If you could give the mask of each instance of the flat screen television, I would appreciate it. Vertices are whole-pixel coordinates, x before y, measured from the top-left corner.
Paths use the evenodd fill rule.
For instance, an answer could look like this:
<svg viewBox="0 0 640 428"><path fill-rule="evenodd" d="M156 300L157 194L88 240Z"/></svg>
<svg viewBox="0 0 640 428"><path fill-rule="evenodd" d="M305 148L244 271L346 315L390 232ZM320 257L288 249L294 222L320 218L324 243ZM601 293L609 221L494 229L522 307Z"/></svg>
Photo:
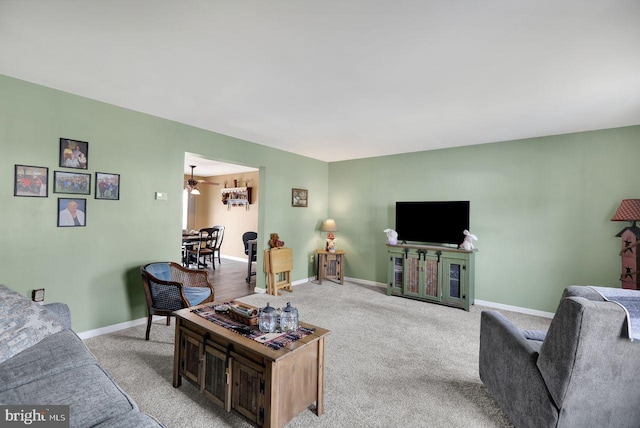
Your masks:
<svg viewBox="0 0 640 428"><path fill-rule="evenodd" d="M464 238L463 231L469 228L470 201L427 201L425 202L396 202L396 231L398 235L398 242L419 242L439 244L460 244Z"/></svg>

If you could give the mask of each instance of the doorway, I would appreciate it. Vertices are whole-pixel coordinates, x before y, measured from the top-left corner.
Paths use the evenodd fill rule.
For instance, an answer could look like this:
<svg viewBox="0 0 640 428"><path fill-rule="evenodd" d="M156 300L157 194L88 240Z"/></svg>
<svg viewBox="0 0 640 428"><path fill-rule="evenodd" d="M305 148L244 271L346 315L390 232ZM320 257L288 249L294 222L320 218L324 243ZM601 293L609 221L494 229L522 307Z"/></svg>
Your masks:
<svg viewBox="0 0 640 428"><path fill-rule="evenodd" d="M221 251L221 257L246 262L246 257L242 240L243 233L250 231L258 232L259 202L258 194L259 184L259 169L252 167L210 159L200 155L186 152L184 157L185 187L183 198L183 229L194 230L218 225L225 226L224 236ZM246 204L238 203L229 203L229 193L240 198L247 197L250 191L250 198ZM197 184L189 182L192 172ZM193 188L198 190L193 193Z"/></svg>

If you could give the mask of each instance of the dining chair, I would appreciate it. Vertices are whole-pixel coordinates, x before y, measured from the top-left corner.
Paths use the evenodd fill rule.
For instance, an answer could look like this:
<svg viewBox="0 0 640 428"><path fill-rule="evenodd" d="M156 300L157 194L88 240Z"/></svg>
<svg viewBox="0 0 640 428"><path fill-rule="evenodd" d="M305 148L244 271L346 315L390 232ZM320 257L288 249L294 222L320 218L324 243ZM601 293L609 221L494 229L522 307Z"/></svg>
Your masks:
<svg viewBox="0 0 640 428"><path fill-rule="evenodd" d="M215 263L213 262L214 244L216 242L219 230L213 227L209 228L202 228L199 232L199 241L192 247L187 249L187 259L190 266L191 257L195 255L196 264L196 268L200 268L200 266L207 267L206 260L207 256L211 257L212 265L212 269L215 270ZM199 261L202 257L202 263Z"/></svg>
<svg viewBox="0 0 640 428"><path fill-rule="evenodd" d="M212 262L213 264L217 253L218 257L218 263L221 264L221 260L220 251L224 236L225 226L217 225L212 228L217 230L217 238L215 242L214 241L213 249Z"/></svg>
<svg viewBox="0 0 640 428"><path fill-rule="evenodd" d="M255 262L257 259L257 251L254 250L250 256L249 251L249 245L248 241L257 239L258 235L257 233L252 231L248 231L243 234L242 238L244 246L244 253L249 256L248 261L248 272L246 280L248 284L250 281L250 277L257 274L251 270L252 262Z"/></svg>

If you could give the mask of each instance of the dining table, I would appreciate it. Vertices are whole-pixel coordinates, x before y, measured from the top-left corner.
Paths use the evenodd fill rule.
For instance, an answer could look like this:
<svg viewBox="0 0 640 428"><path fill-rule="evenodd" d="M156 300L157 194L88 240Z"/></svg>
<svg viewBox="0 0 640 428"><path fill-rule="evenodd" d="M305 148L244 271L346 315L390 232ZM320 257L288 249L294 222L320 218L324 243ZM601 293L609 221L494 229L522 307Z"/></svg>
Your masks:
<svg viewBox="0 0 640 428"><path fill-rule="evenodd" d="M194 233L182 233L182 262L183 266L187 267L189 266L188 255L188 249L191 249L200 242L204 241L206 239L200 236L200 232Z"/></svg>

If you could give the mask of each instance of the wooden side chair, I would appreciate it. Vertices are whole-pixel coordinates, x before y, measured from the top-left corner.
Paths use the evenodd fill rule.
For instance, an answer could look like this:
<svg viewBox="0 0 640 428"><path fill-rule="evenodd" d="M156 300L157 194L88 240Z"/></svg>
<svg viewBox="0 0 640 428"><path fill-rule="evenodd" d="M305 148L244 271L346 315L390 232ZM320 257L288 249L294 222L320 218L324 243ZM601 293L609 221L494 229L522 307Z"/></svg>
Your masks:
<svg viewBox="0 0 640 428"><path fill-rule="evenodd" d="M223 226L217 225L219 226L215 226L212 228L218 230L217 234L216 238L217 238L213 245L213 249L212 264L213 264L217 252L218 258L218 263L221 264L221 260L220 251L224 236L225 226Z"/></svg>
<svg viewBox="0 0 640 428"><path fill-rule="evenodd" d="M189 264L192 257L195 257L197 268L201 266L206 267L206 259L208 255L212 263L212 269L215 270L215 265L213 261L214 255L214 247L218 237L219 231L215 226L210 228L204 228L200 229L200 239L198 243L190 248L187 249L187 260ZM200 258L203 258L202 263L200 262Z"/></svg>
<svg viewBox="0 0 640 428"><path fill-rule="evenodd" d="M215 298L214 288L208 279L208 273L204 270L198 270L188 269L174 262L157 262L145 265L140 268L142 281L148 308L148 319L145 340L149 340L153 315L167 316L167 326L170 326L170 318L174 311L204 303L212 302Z"/></svg>

